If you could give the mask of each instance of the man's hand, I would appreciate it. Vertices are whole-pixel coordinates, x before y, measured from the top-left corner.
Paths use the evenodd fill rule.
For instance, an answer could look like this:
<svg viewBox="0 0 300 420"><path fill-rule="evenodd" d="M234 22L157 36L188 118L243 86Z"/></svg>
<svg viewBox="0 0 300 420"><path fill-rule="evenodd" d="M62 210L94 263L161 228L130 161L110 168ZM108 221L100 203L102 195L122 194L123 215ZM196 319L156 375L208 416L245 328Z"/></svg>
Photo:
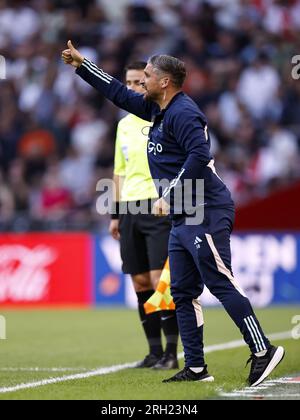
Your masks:
<svg viewBox="0 0 300 420"><path fill-rule="evenodd" d="M119 220L115 219L116 220L111 220L109 228L109 231L111 235L114 239L118 240L120 239L119 228Z"/></svg>
<svg viewBox="0 0 300 420"><path fill-rule="evenodd" d="M156 216L166 216L169 214L170 206L162 197L155 202L153 206L152 213Z"/></svg>
<svg viewBox="0 0 300 420"><path fill-rule="evenodd" d="M68 48L63 51L61 56L65 64L69 64L76 68L80 67L83 61L84 61L84 57L80 54L78 50L77 51L70 40L69 40L67 44Z"/></svg>

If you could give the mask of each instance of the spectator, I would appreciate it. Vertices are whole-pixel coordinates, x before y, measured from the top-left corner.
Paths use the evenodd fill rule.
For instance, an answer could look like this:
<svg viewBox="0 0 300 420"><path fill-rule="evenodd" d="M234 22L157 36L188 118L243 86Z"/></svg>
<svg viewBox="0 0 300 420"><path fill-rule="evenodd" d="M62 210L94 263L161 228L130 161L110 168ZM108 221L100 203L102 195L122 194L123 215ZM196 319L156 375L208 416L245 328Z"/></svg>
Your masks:
<svg viewBox="0 0 300 420"><path fill-rule="evenodd" d="M6 80L0 80L0 153L2 196L10 196L8 207L15 220L19 212L39 221L39 227L44 228L40 213L41 197L45 191L44 178L54 177L57 190L61 189L62 220L69 212L68 223L80 219L80 228L89 228L104 229L107 223L106 217L95 216L96 183L101 177L111 177L116 122L119 118L118 111L62 65L57 54L70 37L84 47L82 52L93 61L100 61L105 69L118 78L122 77L121 71L129 61L140 60L154 53L165 53L181 57L186 63L189 75L184 89L209 116L210 129L222 176L232 188L234 199L239 204L270 191L299 177L300 111L300 83L291 78L291 57L299 52L300 0L187 0L149 1L118 0L118 7L110 0L69 1L0 0L0 50L6 61ZM54 206L47 214L48 219L58 217ZM280 153L286 158L274 167ZM52 172L53 161L56 161L55 177Z"/></svg>
<svg viewBox="0 0 300 420"><path fill-rule="evenodd" d="M15 205L13 196L10 190L4 181L2 174L0 170L0 227L5 227L5 225L12 221L14 215Z"/></svg>
<svg viewBox="0 0 300 420"><path fill-rule="evenodd" d="M268 57L265 53L261 52L258 55L251 66L243 71L241 75L237 89L237 94L241 102L246 105L246 106L254 118L260 120L267 116L269 111L271 113L272 108L277 101L278 97L280 81L278 73L270 64Z"/></svg>
<svg viewBox="0 0 300 420"><path fill-rule="evenodd" d="M72 207L72 200L71 196L70 191L65 188L61 186L61 183L59 177L58 169L56 166L52 166L45 175L43 181L43 186L41 191L40 202L40 217L48 220L52 220L57 221L66 218Z"/></svg>

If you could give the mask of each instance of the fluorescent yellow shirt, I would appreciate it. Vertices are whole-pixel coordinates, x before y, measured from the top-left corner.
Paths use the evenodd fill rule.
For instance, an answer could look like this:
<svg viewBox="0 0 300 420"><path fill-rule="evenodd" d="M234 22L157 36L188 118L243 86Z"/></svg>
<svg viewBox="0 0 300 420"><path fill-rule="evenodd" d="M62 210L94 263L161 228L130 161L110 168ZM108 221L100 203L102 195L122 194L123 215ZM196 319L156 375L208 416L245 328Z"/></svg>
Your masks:
<svg viewBox="0 0 300 420"><path fill-rule="evenodd" d="M149 130L151 123L143 120L133 114L129 114L119 121L117 132L115 148L114 174L120 176L124 177L124 182L122 188L120 201L135 201L156 198L158 197L156 189L150 173L147 155L147 143Z"/></svg>

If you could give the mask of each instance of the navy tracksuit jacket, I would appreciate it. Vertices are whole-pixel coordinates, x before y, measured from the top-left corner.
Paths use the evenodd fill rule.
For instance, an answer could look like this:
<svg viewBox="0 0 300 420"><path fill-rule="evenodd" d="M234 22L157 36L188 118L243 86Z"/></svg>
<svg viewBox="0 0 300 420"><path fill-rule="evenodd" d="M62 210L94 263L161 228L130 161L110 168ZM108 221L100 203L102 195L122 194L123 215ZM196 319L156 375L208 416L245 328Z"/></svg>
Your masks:
<svg viewBox="0 0 300 420"><path fill-rule="evenodd" d="M170 187L163 190L158 188L159 195L169 199L173 224L169 241L169 252L171 275L171 291L176 307L178 323L185 354L185 366L196 367L204 366L203 343L203 320L202 309L197 298L201 295L204 285L218 298L240 330L253 353L257 353L269 348L270 344L263 332L248 300L235 281L231 269L230 237L234 219L234 205L229 191L215 171L213 158L210 154L210 143L206 118L191 98L181 92L174 97L165 109L161 110L157 104L148 100L144 100L143 95L135 93L91 62L87 58L75 72L120 108L124 109L153 124L150 130L148 144L148 158L151 174L156 184L163 179L170 181ZM197 191L195 181L200 179L204 180L204 196L201 204L204 208L204 218L202 223L188 225L184 205L181 214L177 214L174 205L175 191L188 180L192 180L191 193L193 204L197 203Z"/></svg>

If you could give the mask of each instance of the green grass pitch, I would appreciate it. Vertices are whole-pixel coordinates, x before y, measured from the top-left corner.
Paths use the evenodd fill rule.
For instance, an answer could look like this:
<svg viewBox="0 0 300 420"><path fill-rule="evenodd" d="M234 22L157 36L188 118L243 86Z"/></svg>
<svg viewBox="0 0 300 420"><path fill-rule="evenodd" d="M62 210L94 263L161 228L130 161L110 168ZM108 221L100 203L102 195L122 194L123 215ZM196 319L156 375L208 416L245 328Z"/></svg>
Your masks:
<svg viewBox="0 0 300 420"><path fill-rule="evenodd" d="M144 357L148 351L136 311L123 309L64 310L0 311L0 314L6 317L7 340L0 340L0 399L48 399L143 400L195 400L213 398L218 398L221 391L226 392L244 387L249 368L244 367L249 354L248 348L244 347L231 350L223 350L210 353L206 357L210 373L215 376L215 383L196 383L162 384L162 380L175 372L161 372L137 369L125 369L114 373L74 380L6 393L1 393L1 389L46 379L87 372L99 368L137 361ZM240 334L223 309L205 309L205 345L224 343L241 338ZM294 327L291 322L293 315L300 315L300 307L274 307L256 311L263 328L268 334L290 330ZM275 342L285 346L287 353L285 358L272 377L281 377L285 375L300 373L300 340L288 339ZM182 358L179 365L183 366Z"/></svg>

